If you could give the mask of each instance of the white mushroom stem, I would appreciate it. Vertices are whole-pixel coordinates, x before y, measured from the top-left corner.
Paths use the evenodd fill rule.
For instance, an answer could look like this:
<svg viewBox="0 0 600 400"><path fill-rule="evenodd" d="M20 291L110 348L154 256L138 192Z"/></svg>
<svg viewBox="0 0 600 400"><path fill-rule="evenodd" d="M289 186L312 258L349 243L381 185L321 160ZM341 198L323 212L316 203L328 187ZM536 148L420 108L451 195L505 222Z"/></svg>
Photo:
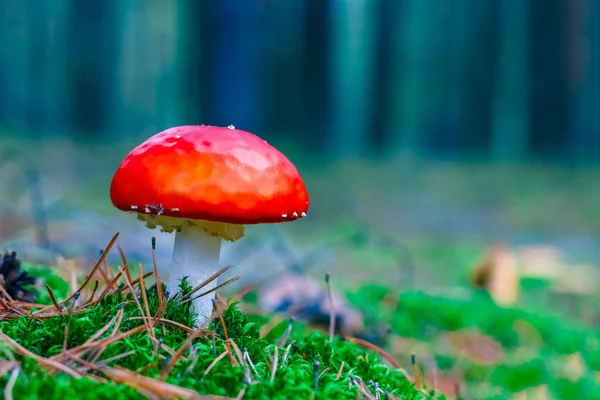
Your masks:
<svg viewBox="0 0 600 400"><path fill-rule="evenodd" d="M200 227L195 225L184 223L176 234L171 268L168 275L167 290L171 297L180 291L179 286L182 278L187 276L187 281L191 287L195 287L219 271L220 248L222 240L221 236L213 236ZM213 308L212 301L215 297L215 291L192 301L193 311L198 314L196 324L200 325L212 314ZM192 295L196 296L217 286L217 278Z"/></svg>

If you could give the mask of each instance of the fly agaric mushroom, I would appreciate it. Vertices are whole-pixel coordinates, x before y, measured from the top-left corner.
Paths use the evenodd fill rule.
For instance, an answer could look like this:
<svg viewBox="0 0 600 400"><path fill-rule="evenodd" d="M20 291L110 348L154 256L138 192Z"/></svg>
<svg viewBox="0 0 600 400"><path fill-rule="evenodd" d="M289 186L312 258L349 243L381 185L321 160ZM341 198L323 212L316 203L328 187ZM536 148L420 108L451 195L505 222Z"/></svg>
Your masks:
<svg viewBox="0 0 600 400"><path fill-rule="evenodd" d="M118 167L110 186L110 196L114 206L121 210L137 213L138 219L146 222L147 227L153 229L159 226L163 232L176 232L172 263L167 282L167 291L173 295L177 292L180 279L187 276L189 284L193 287L207 279L219 270L221 240L236 241L244 236L244 225L292 221L305 216L309 206L309 198L301 176L294 166L284 155L261 138L232 126L220 127L202 125L174 127L154 135L130 152ZM192 301L200 323L212 313L213 293ZM204 288L209 290L217 286L215 280Z"/></svg>

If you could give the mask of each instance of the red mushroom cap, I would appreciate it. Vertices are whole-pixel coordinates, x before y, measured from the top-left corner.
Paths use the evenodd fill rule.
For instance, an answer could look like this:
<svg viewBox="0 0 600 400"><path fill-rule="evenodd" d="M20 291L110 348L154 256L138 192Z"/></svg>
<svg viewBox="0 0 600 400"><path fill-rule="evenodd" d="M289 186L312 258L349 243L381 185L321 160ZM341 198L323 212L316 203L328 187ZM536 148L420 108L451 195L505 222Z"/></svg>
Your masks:
<svg viewBox="0 0 600 400"><path fill-rule="evenodd" d="M262 139L250 133L230 127L201 126L182 126L168 129L153 136L137 147L122 161L113 178L110 189L110 196L114 206L120 210L182 218L203 220L237 224L254 224L290 221L306 215L309 205L309 198L301 176L292 163L280 152Z"/></svg>

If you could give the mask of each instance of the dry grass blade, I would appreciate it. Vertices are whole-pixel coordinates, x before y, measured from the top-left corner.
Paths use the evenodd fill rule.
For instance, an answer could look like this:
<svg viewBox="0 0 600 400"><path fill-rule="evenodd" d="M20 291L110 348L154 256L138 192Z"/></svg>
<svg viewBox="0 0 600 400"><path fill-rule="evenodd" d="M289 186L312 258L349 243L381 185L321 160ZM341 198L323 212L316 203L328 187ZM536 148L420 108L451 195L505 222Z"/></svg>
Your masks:
<svg viewBox="0 0 600 400"><path fill-rule="evenodd" d="M235 399L238 400L242 400L246 392L246 388L244 387L243 387L238 394Z"/></svg>
<svg viewBox="0 0 600 400"><path fill-rule="evenodd" d="M124 308L123 310L122 308L118 310L116 315L104 326L100 329L85 342L84 345L92 342L97 339L103 334L118 320L122 319L122 317L124 313Z"/></svg>
<svg viewBox="0 0 600 400"><path fill-rule="evenodd" d="M184 304L207 295L220 289L242 278L240 277L242 276L237 276L217 286L216 287L204 292L197 296L192 298L188 298L184 300L180 301L180 304Z"/></svg>
<svg viewBox="0 0 600 400"><path fill-rule="evenodd" d="M388 353L386 351L375 345L362 339L347 336L345 338L347 341L355 343L360 346L366 349L373 351L377 353L388 361L395 368L401 369L401 365Z"/></svg>
<svg viewBox="0 0 600 400"><path fill-rule="evenodd" d="M80 378L82 376L74 370L62 364L46 358L37 355L31 352L23 347L15 341L0 331L0 339L8 344L13 350L13 351L22 356L31 358L38 362L40 365L48 368L52 368L60 370L76 378Z"/></svg>
<svg viewBox="0 0 600 400"><path fill-rule="evenodd" d="M232 366L236 366L238 364L237 363L234 357L229 344L229 337L225 322L220 309L214 299L213 301L213 306L218 315L221 324L224 331L225 339L225 345L229 353L230 359Z"/></svg>
<svg viewBox="0 0 600 400"><path fill-rule="evenodd" d="M136 295L131 282L127 279L127 275L126 275L121 267L118 267L120 273L125 279L127 285L131 291L132 296L137 306L141 316L145 315L144 311ZM150 337L155 341L157 340L154 335L153 328L149 321L143 318L143 322L147 330Z"/></svg>
<svg viewBox="0 0 600 400"><path fill-rule="evenodd" d="M1 360L0 363L0 376L3 376L15 368L19 367L20 364L14 360L12 361Z"/></svg>
<svg viewBox="0 0 600 400"><path fill-rule="evenodd" d="M99 274L104 282L107 283L111 281L111 280L104 270L102 268L98 268L94 271L92 272ZM92 259L91 261L95 264L97 263L97 260Z"/></svg>
<svg viewBox="0 0 600 400"><path fill-rule="evenodd" d="M114 325L113 329L109 337L110 338L114 337L117 333L123 319L124 313L124 308L120 308L119 312L117 314L117 318ZM92 359L92 363L96 363L96 362L100 357L109 345L105 345L98 347L95 354Z"/></svg>
<svg viewBox="0 0 600 400"><path fill-rule="evenodd" d="M320 380L326 373L330 371L330 369L331 368L327 367L318 375L317 380Z"/></svg>
<svg viewBox="0 0 600 400"><path fill-rule="evenodd" d="M77 292L81 292L83 289L91 280L96 271L100 268L108 253L116 241L119 235L118 231L113 237L102 254L95 266L78 289L65 299L58 303L60 305L72 300L75 296ZM51 306L44 309L36 311L36 313L40 313L50 311L48 310L55 306Z"/></svg>
<svg viewBox="0 0 600 400"><path fill-rule="evenodd" d="M117 245L117 249L119 253L124 267L123 267L126 273L128 278L131 282L131 279L132 281L129 269L129 265L127 261L124 253L121 247Z"/></svg>
<svg viewBox="0 0 600 400"><path fill-rule="evenodd" d="M29 309L39 308L43 308L48 306L47 304L43 304L31 303L19 301L18 301L11 302L10 306L15 307Z"/></svg>
<svg viewBox="0 0 600 400"><path fill-rule="evenodd" d="M343 360L340 366L336 375L335 381L338 381L340 379L343 369L345 365L345 363Z"/></svg>
<svg viewBox="0 0 600 400"><path fill-rule="evenodd" d="M0 306L1 304L3 308L8 311L10 310L10 307L8 303L0 296Z"/></svg>
<svg viewBox="0 0 600 400"><path fill-rule="evenodd" d="M167 377L178 361L182 357L184 352L190 345L192 341L196 338L206 334L207 331L203 327L198 327L194 332L187 337L184 343L183 343L169 362L163 369L160 374L160 379L163 380Z"/></svg>
<svg viewBox="0 0 600 400"><path fill-rule="evenodd" d="M191 297L191 295L198 291L220 276L234 266L231 264L223 268L192 289L189 293L182 297L182 300L186 298Z"/></svg>
<svg viewBox="0 0 600 400"><path fill-rule="evenodd" d="M370 393L370 391L365 386L363 382L359 382L355 381L356 382L356 386L363 395L369 400L377 400L377 398Z"/></svg>
<svg viewBox="0 0 600 400"><path fill-rule="evenodd" d="M48 284L45 285L45 286L48 293L54 306L58 312L62 314L62 310L58 302L57 301L55 296L52 290Z"/></svg>
<svg viewBox="0 0 600 400"><path fill-rule="evenodd" d="M184 331L189 334L193 333L194 329L190 328L187 326L171 320L161 318L153 317L152 319L158 323L160 323L174 327L175 327ZM127 319L130 320L137 320L145 318L146 317L131 317Z"/></svg>
<svg viewBox="0 0 600 400"><path fill-rule="evenodd" d="M12 303L14 300L8 293L5 289L1 283L0 286L0 293L5 296L8 301Z"/></svg>
<svg viewBox="0 0 600 400"><path fill-rule="evenodd" d="M148 324L152 323L152 327L154 327L154 321L152 321L152 317L150 311L147 295L143 274L142 264L139 264L139 281L140 291L142 296L142 300L144 304L146 320ZM153 340L156 341L156 337L153 328L149 332ZM144 313L141 314L144 315Z"/></svg>
<svg viewBox="0 0 600 400"><path fill-rule="evenodd" d="M13 369L10 377L4 390L4 398L7 400L13 400L13 389L16 382L19 374L20 372L20 367L18 366Z"/></svg>
<svg viewBox="0 0 600 400"><path fill-rule="evenodd" d="M194 391L163 382L161 381L140 375L132 371L122 368L108 368L103 370L106 375L115 382L125 384L140 390L146 391L151 393L162 399L205 400L211 399L220 400L231 400L231 398L214 396L201 396Z"/></svg>
<svg viewBox="0 0 600 400"><path fill-rule="evenodd" d="M60 312L48 312L40 314L28 314L22 313L18 315L21 316L30 316L34 318L39 321L41 321L48 318L52 318L61 316L65 315L64 311ZM76 314L81 313L86 311L86 309L82 308L78 308L75 310L70 311L74 314ZM13 309L16 312L20 310Z"/></svg>
<svg viewBox="0 0 600 400"><path fill-rule="evenodd" d="M137 278L131 282L131 284L134 288L138 283L139 285L140 280L141 279ZM153 272L148 272L143 275L143 279L146 279L152 275L153 275ZM124 294L124 295L128 293L129 288L124 288L126 289L122 289L122 294Z"/></svg>
<svg viewBox="0 0 600 400"><path fill-rule="evenodd" d="M84 307L88 305L94 301L94 298L97 290L99 286L99 281L97 280L96 279L93 290L90 296L82 306L83 307Z"/></svg>
<svg viewBox="0 0 600 400"><path fill-rule="evenodd" d="M208 375L208 374L217 363L227 356L229 352L226 350L217 357L211 363L206 369L204 372L204 376Z"/></svg>
<svg viewBox="0 0 600 400"><path fill-rule="evenodd" d="M292 340L288 345L286 348L282 361L285 362L287 359L292 346L296 343L296 340Z"/></svg>
<svg viewBox="0 0 600 400"><path fill-rule="evenodd" d="M236 354L237 358L242 365L245 365L245 363L243 355L240 349L237 345L233 340L234 339L229 339L230 342Z"/></svg>
<svg viewBox="0 0 600 400"><path fill-rule="evenodd" d="M274 381L275 375L277 370L279 357L279 351L277 346L276 345L274 352L274 356L272 365L270 382L273 383Z"/></svg>
<svg viewBox="0 0 600 400"><path fill-rule="evenodd" d="M158 271L157 263L156 258L156 241L155 237L152 237L152 257L154 273L156 281L157 292L160 304L161 304L165 301L164 296L161 279L160 278Z"/></svg>
<svg viewBox="0 0 600 400"><path fill-rule="evenodd" d="M77 352L89 348L104 346L106 346L142 331L146 328L143 324L139 326L130 330L111 337L100 339L94 342L89 342L73 348L68 351L72 352Z"/></svg>
<svg viewBox="0 0 600 400"><path fill-rule="evenodd" d="M98 299L93 302L91 306L95 306L99 304L105 296L109 294L109 293L116 284L121 275L120 271L111 282L110 280L106 287L98 298Z"/></svg>
<svg viewBox="0 0 600 400"><path fill-rule="evenodd" d="M108 365L111 362L119 360L127 357L136 353L133 349L124 353L99 361L97 364L100 367Z"/></svg>
<svg viewBox="0 0 600 400"><path fill-rule="evenodd" d="M334 337L335 329L335 309L333 301L333 296L331 284L331 277L329 272L326 273L326 278L327 294L329 306L330 321L329 332L329 341L332 342Z"/></svg>

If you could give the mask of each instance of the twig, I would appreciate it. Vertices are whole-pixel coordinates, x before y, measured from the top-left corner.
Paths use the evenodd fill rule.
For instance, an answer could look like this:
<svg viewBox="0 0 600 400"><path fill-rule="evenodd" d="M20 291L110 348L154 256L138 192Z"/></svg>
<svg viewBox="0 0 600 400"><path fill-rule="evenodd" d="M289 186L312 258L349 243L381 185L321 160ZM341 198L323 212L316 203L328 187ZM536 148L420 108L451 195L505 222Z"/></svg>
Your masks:
<svg viewBox="0 0 600 400"><path fill-rule="evenodd" d="M0 305L3 305L1 306L7 310L5 311L10 311L10 307L8 303L0 296ZM0 286L1 288L1 284Z"/></svg>
<svg viewBox="0 0 600 400"><path fill-rule="evenodd" d="M287 359L291 348L296 342L296 340L292 340L288 345L286 348L285 353L284 351L283 361L284 363Z"/></svg>
<svg viewBox="0 0 600 400"><path fill-rule="evenodd" d="M95 282L93 290L90 296L82 306L83 308L93 302L96 292L99 286L99 281L97 280L95 280Z"/></svg>
<svg viewBox="0 0 600 400"><path fill-rule="evenodd" d="M155 277L156 281L157 292L160 304L162 304L165 299L164 300L164 295L163 291L162 284L158 271L157 263L156 258L156 238L153 236L151 242L152 246L152 257L154 272Z"/></svg>
<svg viewBox="0 0 600 400"><path fill-rule="evenodd" d="M335 329L335 311L333 301L333 297L331 285L331 276L329 272L327 272L325 278L326 283L327 287L328 300L330 309L329 311L330 317L329 338L330 344L333 340Z"/></svg>
<svg viewBox="0 0 600 400"><path fill-rule="evenodd" d="M158 323L160 323L178 328L184 331L189 334L194 332L194 330L184 325L174 321L166 319L153 317L152 319ZM138 320L146 318L147 320L147 317L131 317L127 319L130 320Z"/></svg>
<svg viewBox="0 0 600 400"><path fill-rule="evenodd" d="M56 299L56 298L52 290L48 284L45 285L45 286L53 304L53 305L59 313L62 313L63 311L60 306Z"/></svg>
<svg viewBox="0 0 600 400"><path fill-rule="evenodd" d="M363 381L358 381L355 376L350 375L350 379L351 383L355 385L362 394L369 400L376 400L376 399L364 385Z"/></svg>
<svg viewBox="0 0 600 400"><path fill-rule="evenodd" d="M7 400L13 400L13 389L16 382L19 374L20 372L20 366L15 366L17 367L13 368L12 372L6 386L4 390L4 398Z"/></svg>
<svg viewBox="0 0 600 400"><path fill-rule="evenodd" d="M60 302L59 301L59 305L63 304L73 299L73 298L77 292L81 292L86 285L88 284L96 270L100 267L107 254L110 250L116 241L119 235L118 231L113 237L107 246L100 258L91 272L86 278L77 291ZM35 312L38 313L46 312L54 306L51 306L37 311Z"/></svg>
<svg viewBox="0 0 600 400"><path fill-rule="evenodd" d="M139 267L139 282L140 290L145 309L147 320L149 324L152 319L149 306L145 285L143 274L142 264L140 262ZM151 329L149 333L154 341L156 341L156 337L153 329ZM142 316L144 315L142 312ZM154 323L152 326L154 327Z"/></svg>
<svg viewBox="0 0 600 400"><path fill-rule="evenodd" d="M0 293L5 296L8 301L12 303L14 300L8 293L3 286L3 285L0 284ZM6 304L3 299L2 298L3 304Z"/></svg>
<svg viewBox="0 0 600 400"><path fill-rule="evenodd" d="M224 331L225 339L225 345L229 353L230 359L232 366L236 366L237 362L235 360L230 347L229 342L229 337L227 329L220 309L216 303L216 302L213 298L212 303L213 301L213 306L218 315L221 324Z"/></svg>
<svg viewBox="0 0 600 400"><path fill-rule="evenodd" d="M236 400L242 400L246 392L246 387L243 387L239 392L235 399Z"/></svg>
<svg viewBox="0 0 600 400"><path fill-rule="evenodd" d="M362 347L373 351L377 353L387 360L395 368L401 369L401 365L388 353L379 347L373 344L362 339L347 336L345 338L347 341L355 343ZM405 376L409 376L404 372Z"/></svg>
<svg viewBox="0 0 600 400"><path fill-rule="evenodd" d="M204 376L208 376L207 375L217 363L225 357L228 353L228 351L227 350L222 353L208 366L204 372Z"/></svg>
<svg viewBox="0 0 600 400"><path fill-rule="evenodd" d="M143 324L139 326L131 329L130 330L111 337L100 339L97 341L83 344L79 346L73 348L68 351L74 352L77 351L82 351L82 350L94 347L106 346L142 331L146 328Z"/></svg>
<svg viewBox="0 0 600 400"><path fill-rule="evenodd" d="M258 379L259 377L259 376L258 372L255 367L249 355L247 348L244 348L243 351L243 356L247 363L250 366L257 377Z"/></svg>
<svg viewBox="0 0 600 400"><path fill-rule="evenodd" d="M278 348L279 347L275 346L273 363L272 364L271 375L270 382L273 383L274 381L275 375L277 370L278 364L279 353Z"/></svg>
<svg viewBox="0 0 600 400"><path fill-rule="evenodd" d="M129 265L127 261L124 253L121 247L117 245L117 249L119 253L123 264L123 268L125 271L129 280L132 281L131 276L129 268Z"/></svg>
<svg viewBox="0 0 600 400"><path fill-rule="evenodd" d="M124 353L102 360L97 363L98 366L104 366L110 363L111 362L119 360L127 357L136 353L133 349Z"/></svg>
<svg viewBox="0 0 600 400"><path fill-rule="evenodd" d="M128 290L130 290L127 286L127 288L122 287L118 289L122 291L120 292L124 295L128 294ZM131 284L134 288L137 284L139 284L140 279L138 278L137 278L131 282ZM148 272L144 274L143 277L144 280L150 276L153 275L153 272Z"/></svg>
<svg viewBox="0 0 600 400"><path fill-rule="evenodd" d="M144 311L134 291L133 287L131 283L127 278L127 277L126 273L125 275L123 269L118 266L119 271L121 275L125 278L125 281L127 285L131 291L131 294L140 312L140 316L144 316ZM150 323L150 322L145 319L143 319L144 325L145 325L149 335L154 341L156 340L154 336L153 328Z"/></svg>
<svg viewBox="0 0 600 400"><path fill-rule="evenodd" d="M316 360L314 362L314 372L313 370L314 382L313 387L314 391L317 391L318 389L318 384L319 376L318 371L319 373L320 362Z"/></svg>
<svg viewBox="0 0 600 400"><path fill-rule="evenodd" d="M185 351L189 346L194 339L201 336L201 335L205 335L207 331L204 328L198 327L193 333L189 335L184 342L179 348L174 356L170 360L168 364L163 368L160 374L160 380L164 380L169 374L174 367L177 362L182 356Z"/></svg>
<svg viewBox="0 0 600 400"><path fill-rule="evenodd" d="M243 355L236 343L235 343L233 339L229 339L229 341L234 350L237 357L237 358L242 365L245 365L245 361L243 357Z"/></svg>
<svg viewBox="0 0 600 400"><path fill-rule="evenodd" d="M295 318L293 315L289 320L288 325L286 329L280 338L278 342L278 347L283 347L286 343L290 336Z"/></svg>
<svg viewBox="0 0 600 400"><path fill-rule="evenodd" d="M188 297L191 297L191 295L204 287L227 271L234 266L232 264L223 268L199 284L184 296L183 295L182 300Z"/></svg>
<svg viewBox="0 0 600 400"><path fill-rule="evenodd" d="M204 292L197 296L193 298L188 298L179 302L179 304L184 304L191 301L195 300L201 297L205 296L222 288L223 287L228 285L242 278L240 277L242 276L237 276L227 281L222 283L215 287L209 290Z"/></svg>
<svg viewBox="0 0 600 400"><path fill-rule="evenodd" d="M87 344L92 342L98 338L104 333L117 321L123 318L124 310L123 308L119 308L116 315L104 326L88 339L84 344Z"/></svg>
<svg viewBox="0 0 600 400"><path fill-rule="evenodd" d="M414 381L416 390L417 389L421 389L421 381L417 363L416 362L416 357L413 353L411 356L411 362L413 369Z"/></svg>
<svg viewBox="0 0 600 400"><path fill-rule="evenodd" d="M185 400L206 400L210 399L215 400L233 400L232 398L213 396L200 396L195 391L170 384L140 375L132 371L122 368L108 368L102 371L115 382L126 384L139 390L143 390L149 392L162 399L175 399L177 398Z"/></svg>
<svg viewBox="0 0 600 400"><path fill-rule="evenodd" d="M322 376L330 370L330 369L331 368L327 367L320 373L319 374L317 380L320 380Z"/></svg>
<svg viewBox="0 0 600 400"><path fill-rule="evenodd" d="M336 376L335 381L338 381L340 379L343 369L345 365L345 363L343 360L339 368Z"/></svg>
<svg viewBox="0 0 600 400"><path fill-rule="evenodd" d="M26 349L11 338L6 335L0 331L0 339L8 344L14 351L22 356L29 357L37 361L40 365L48 368L52 368L60 370L76 378L78 378L82 376L74 370L62 364L43 357L37 355L33 353Z"/></svg>

